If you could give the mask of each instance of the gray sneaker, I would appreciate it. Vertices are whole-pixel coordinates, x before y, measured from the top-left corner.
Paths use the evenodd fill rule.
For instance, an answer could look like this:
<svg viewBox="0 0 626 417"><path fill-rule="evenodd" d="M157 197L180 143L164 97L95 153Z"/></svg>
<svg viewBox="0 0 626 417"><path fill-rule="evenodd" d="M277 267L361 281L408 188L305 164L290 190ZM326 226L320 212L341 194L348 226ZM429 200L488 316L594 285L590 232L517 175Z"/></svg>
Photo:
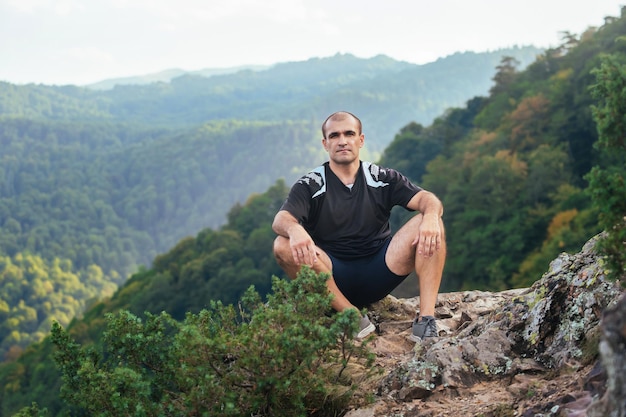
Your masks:
<svg viewBox="0 0 626 417"><path fill-rule="evenodd" d="M436 322L434 316L423 316L419 322L417 317L413 322L412 329L412 334L410 335L410 339L415 342L420 342L426 338L438 337L438 332Z"/></svg>
<svg viewBox="0 0 626 417"><path fill-rule="evenodd" d="M363 339L376 330L375 324L371 323L371 322L367 315L364 315L360 320L360 326L359 331L356 335L355 338L359 339Z"/></svg>

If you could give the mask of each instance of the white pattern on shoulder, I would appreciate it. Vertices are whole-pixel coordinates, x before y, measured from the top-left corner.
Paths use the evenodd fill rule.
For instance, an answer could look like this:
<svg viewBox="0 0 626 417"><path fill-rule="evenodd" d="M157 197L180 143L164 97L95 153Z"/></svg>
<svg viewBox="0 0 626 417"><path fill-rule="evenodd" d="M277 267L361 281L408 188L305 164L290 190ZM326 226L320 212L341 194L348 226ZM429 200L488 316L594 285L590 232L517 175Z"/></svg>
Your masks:
<svg viewBox="0 0 626 417"><path fill-rule="evenodd" d="M311 187L311 181L313 181L319 188L312 196L311 198L314 198L326 192L326 186L325 171L324 166L319 166L299 179L298 183L304 184ZM317 188L316 186L312 188Z"/></svg>
<svg viewBox="0 0 626 417"><path fill-rule="evenodd" d="M377 165L370 162L363 162L362 165L363 170L366 180L367 185L371 187L376 188L384 187L390 184L379 180L381 174L386 174L386 169L381 168Z"/></svg>

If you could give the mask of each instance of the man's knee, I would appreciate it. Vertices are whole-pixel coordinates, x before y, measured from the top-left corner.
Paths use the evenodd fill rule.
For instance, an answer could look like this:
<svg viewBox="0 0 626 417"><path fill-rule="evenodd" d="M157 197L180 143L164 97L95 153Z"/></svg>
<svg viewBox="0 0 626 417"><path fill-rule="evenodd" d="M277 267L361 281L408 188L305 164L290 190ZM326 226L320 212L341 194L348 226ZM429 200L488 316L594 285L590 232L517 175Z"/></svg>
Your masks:
<svg viewBox="0 0 626 417"><path fill-rule="evenodd" d="M274 239L273 250L274 254L277 258L283 254L287 245L288 248L289 241L288 239L282 236L277 236L275 240Z"/></svg>
<svg viewBox="0 0 626 417"><path fill-rule="evenodd" d="M301 266L297 264L294 260L292 256L291 250L290 243L289 239L282 236L278 236L274 241L273 249L275 258L278 265L282 268L286 275L292 279L296 278Z"/></svg>

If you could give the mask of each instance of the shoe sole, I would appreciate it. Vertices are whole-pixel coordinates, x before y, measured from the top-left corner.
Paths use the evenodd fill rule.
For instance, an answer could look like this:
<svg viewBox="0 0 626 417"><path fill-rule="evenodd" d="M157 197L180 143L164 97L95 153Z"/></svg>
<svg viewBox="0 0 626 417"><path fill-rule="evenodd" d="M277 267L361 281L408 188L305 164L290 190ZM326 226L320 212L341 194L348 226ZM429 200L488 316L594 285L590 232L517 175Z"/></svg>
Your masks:
<svg viewBox="0 0 626 417"><path fill-rule="evenodd" d="M416 343L421 343L423 339L418 336L411 334L409 337L410 340Z"/></svg>
<svg viewBox="0 0 626 417"><path fill-rule="evenodd" d="M376 328L374 324L370 323L368 326L361 330L360 331L356 336L356 338L361 339L366 337L376 330Z"/></svg>
<svg viewBox="0 0 626 417"><path fill-rule="evenodd" d="M440 336L433 336L422 338L413 334L409 335L409 337L410 340L416 343L420 343L425 339L436 339Z"/></svg>

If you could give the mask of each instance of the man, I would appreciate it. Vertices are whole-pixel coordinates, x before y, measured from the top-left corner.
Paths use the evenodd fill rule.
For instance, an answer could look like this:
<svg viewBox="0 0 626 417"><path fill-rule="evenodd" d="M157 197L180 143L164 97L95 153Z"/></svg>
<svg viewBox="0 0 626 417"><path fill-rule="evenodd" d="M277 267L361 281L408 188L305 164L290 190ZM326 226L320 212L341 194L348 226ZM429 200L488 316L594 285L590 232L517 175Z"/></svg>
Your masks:
<svg viewBox="0 0 626 417"><path fill-rule="evenodd" d="M274 250L277 261L291 279L295 279L302 265L308 265L317 273L326 273L330 275L326 285L333 296L332 307L339 312L349 308L361 308L385 297L414 270L419 278L420 310L413 324L411 339L415 341L438 336L434 313L446 255L444 227L442 220L443 205L435 195L412 184L406 177L394 170L381 168L374 164L360 161L359 153L364 144L361 121L351 113L342 111L330 115L322 125L322 143L330 160L298 180L274 220L273 229L278 236L275 241ZM419 212L392 236L389 227L390 211L395 204ZM364 338L376 329L368 317L363 315L357 337Z"/></svg>

